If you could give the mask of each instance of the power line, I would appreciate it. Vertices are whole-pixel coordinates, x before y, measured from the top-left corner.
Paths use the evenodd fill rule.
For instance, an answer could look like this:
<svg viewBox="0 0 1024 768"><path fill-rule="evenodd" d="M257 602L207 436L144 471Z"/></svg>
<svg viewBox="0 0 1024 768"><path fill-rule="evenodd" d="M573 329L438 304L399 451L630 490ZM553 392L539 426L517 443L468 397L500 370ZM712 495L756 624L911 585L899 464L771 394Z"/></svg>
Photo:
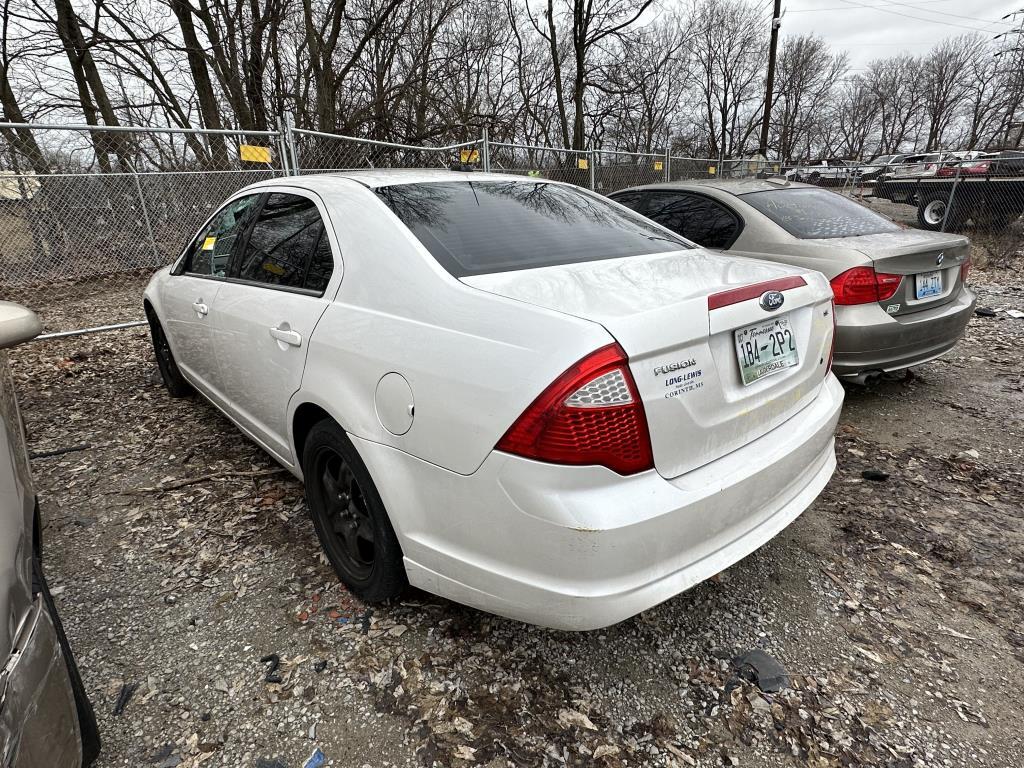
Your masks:
<svg viewBox="0 0 1024 768"><path fill-rule="evenodd" d="M858 3L853 0L841 0L852 6L873 10L919 21L970 30L970 31L983 33L992 31L980 28L934 19L924 17L914 16L897 11L873 5L866 5L862 3ZM1000 22L991 21L993 22L985 22L987 27Z"/></svg>
<svg viewBox="0 0 1024 768"><path fill-rule="evenodd" d="M877 3L875 7L880 8L887 5L899 5L921 10L922 12L946 15L973 20L977 20L973 17L959 16L942 11L921 8L922 5L943 2L950 2L953 0L927 0L927 2L911 3L897 2L897 0L886 0L886 2ZM844 6L833 6L835 7L799 9L787 9L787 12L792 13L819 12L842 10L849 10Z"/></svg>

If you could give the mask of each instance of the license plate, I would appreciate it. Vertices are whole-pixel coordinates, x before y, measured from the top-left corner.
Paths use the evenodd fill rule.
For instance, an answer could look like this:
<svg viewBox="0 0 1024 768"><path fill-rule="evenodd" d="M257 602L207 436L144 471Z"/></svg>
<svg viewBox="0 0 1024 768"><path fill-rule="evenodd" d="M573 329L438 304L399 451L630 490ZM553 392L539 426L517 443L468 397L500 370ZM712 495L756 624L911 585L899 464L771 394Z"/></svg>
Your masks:
<svg viewBox="0 0 1024 768"><path fill-rule="evenodd" d="M915 275L916 298L921 299L942 294L942 271L933 271Z"/></svg>
<svg viewBox="0 0 1024 768"><path fill-rule="evenodd" d="M743 385L748 385L760 379L797 365L799 361L796 340L787 317L779 317L734 331L737 356Z"/></svg>

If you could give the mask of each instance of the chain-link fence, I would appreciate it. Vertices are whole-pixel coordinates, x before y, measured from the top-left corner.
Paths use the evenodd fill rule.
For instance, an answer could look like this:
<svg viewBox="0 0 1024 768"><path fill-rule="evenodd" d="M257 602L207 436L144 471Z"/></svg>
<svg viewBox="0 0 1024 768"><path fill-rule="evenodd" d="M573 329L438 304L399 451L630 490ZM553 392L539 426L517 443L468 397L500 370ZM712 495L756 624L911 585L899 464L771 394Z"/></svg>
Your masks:
<svg viewBox="0 0 1024 768"><path fill-rule="evenodd" d="M418 146L345 136L301 129L291 129L289 143L291 166L295 172L303 174L333 171L384 168L406 168L445 169L464 166L474 167L480 164L482 140L478 139L441 146Z"/></svg>
<svg viewBox="0 0 1024 768"><path fill-rule="evenodd" d="M593 188L592 152L540 146L499 142L488 142L486 157L487 163L483 167L491 172L516 174L570 183L587 188Z"/></svg>
<svg viewBox="0 0 1024 768"><path fill-rule="evenodd" d="M671 164L670 158L665 154L623 152L614 150L598 150L593 153L595 168L595 190L605 194L630 187L669 181L668 170Z"/></svg>
<svg viewBox="0 0 1024 768"><path fill-rule="evenodd" d="M0 297L24 302L39 312L49 333L59 333L140 320L140 291L153 270L170 262L203 221L230 195L252 182L288 175L373 168L458 168L517 174L571 183L606 194L628 187L692 179L783 178L821 185L865 201L914 226L938 230L1009 231L1024 210L1024 153L935 153L918 156L890 156L872 164L836 160L787 166L761 157L737 159L684 157L603 149L579 150L488 141L486 128L478 138L437 146L408 145L285 127L279 131L108 128L0 123Z"/></svg>
<svg viewBox="0 0 1024 768"><path fill-rule="evenodd" d="M0 297L30 305L42 318L47 332L58 333L141 320L141 291L152 271L174 259L185 241L224 199L248 184L287 173L282 134L275 131L254 132L111 128L101 130L91 126L23 125L0 123Z"/></svg>

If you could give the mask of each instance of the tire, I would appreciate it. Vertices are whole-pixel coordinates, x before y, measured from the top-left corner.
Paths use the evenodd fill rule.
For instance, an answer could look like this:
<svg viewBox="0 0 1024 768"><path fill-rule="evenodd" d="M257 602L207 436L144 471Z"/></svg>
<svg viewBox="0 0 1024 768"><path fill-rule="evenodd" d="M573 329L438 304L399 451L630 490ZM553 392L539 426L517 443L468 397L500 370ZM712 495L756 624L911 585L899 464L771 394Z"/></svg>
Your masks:
<svg viewBox="0 0 1024 768"><path fill-rule="evenodd" d="M947 201L946 195L922 196L918 204L917 220L921 229L936 231L941 230L945 219L946 228L953 229L962 226L965 220L962 209L955 202L952 210L946 215Z"/></svg>
<svg viewBox="0 0 1024 768"><path fill-rule="evenodd" d="M377 603L399 596L408 585L401 549L379 494L362 460L343 430L332 420L324 419L312 428L305 442L302 464L308 505L321 546L339 578L354 595L365 603Z"/></svg>
<svg viewBox="0 0 1024 768"><path fill-rule="evenodd" d="M177 365L166 337L158 320L151 311L147 311L148 318L155 355L162 380L171 397L180 398L191 396L194 392L192 385L185 379Z"/></svg>
<svg viewBox="0 0 1024 768"><path fill-rule="evenodd" d="M94 763L101 751L101 741L95 713L84 687L79 670L43 572L39 542L34 542L33 565L34 592L41 593L45 607L52 621L66 665L75 703L79 726L82 749L82 766L86 768ZM35 528L39 529L37 512L37 522Z"/></svg>

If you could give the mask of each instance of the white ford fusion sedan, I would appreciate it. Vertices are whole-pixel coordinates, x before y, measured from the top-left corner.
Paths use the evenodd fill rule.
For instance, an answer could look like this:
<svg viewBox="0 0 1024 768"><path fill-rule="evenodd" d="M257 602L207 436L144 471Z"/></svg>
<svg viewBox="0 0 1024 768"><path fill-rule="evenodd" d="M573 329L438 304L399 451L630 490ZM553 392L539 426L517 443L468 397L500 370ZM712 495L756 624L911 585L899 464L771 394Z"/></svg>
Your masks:
<svg viewBox="0 0 1024 768"><path fill-rule="evenodd" d="M833 435L844 394L830 370L833 321L830 287L819 272L708 253L612 201L573 186L534 178L468 173L395 170L296 177L255 184L235 194L206 223L173 266L158 271L144 293L160 373L173 396L197 390L305 484L309 508L324 550L343 583L369 603L394 597L408 584L484 610L550 627L581 630L607 626L660 603L737 562L776 535L811 503L835 470Z"/></svg>

